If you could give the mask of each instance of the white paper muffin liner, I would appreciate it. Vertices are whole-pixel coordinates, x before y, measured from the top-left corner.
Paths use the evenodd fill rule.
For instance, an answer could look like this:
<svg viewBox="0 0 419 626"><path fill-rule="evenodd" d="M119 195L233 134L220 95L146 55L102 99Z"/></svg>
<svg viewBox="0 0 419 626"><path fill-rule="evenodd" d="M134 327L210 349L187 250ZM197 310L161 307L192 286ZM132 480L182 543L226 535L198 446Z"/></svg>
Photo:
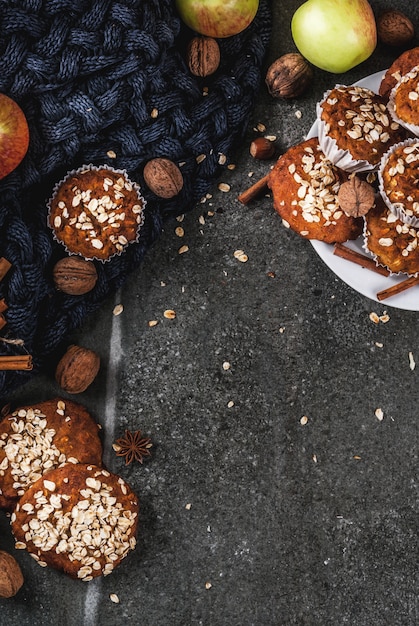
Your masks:
<svg viewBox="0 0 419 626"><path fill-rule="evenodd" d="M379 192L389 210L401 221L414 227L419 229L419 215L407 215L403 206L392 203L385 192L382 173L387 162L392 153L397 149L403 146L411 145L418 142L419 139L411 138L393 145L392 145L388 151L382 157L378 171Z"/></svg>
<svg viewBox="0 0 419 626"><path fill-rule="evenodd" d="M336 140L327 134L326 124L321 118L322 108L322 104L328 97L332 90L329 90L325 92L322 100L318 103L316 109L318 125L318 132L319 144L326 157L337 167L347 172L365 172L377 170L378 166L370 163L366 160L360 160L354 159L349 150L344 150L338 147ZM334 88L344 87L348 86L337 84Z"/></svg>
<svg viewBox="0 0 419 626"><path fill-rule="evenodd" d="M122 254L130 244L138 242L141 228L144 224L145 216L144 210L147 203L142 195L140 186L135 182L131 180L126 170L118 169L113 168L105 164L96 166L91 163L70 171L59 181L54 185L51 197L47 203L48 212L47 219L47 224L52 232L54 240L64 247L64 248L69 255L78 256L90 261L99 261L102 263L108 262L113 258ZM85 256L80 252L75 251L68 248L65 242L57 237L54 227L50 224L51 204L62 185L65 182L70 178L87 170L99 172L101 170L107 170L115 174L119 174L123 176L125 180L131 184L137 195L139 203L143 209L138 214L137 219L136 236L126 244L122 250L117 250L106 258L102 258L94 255Z"/></svg>
<svg viewBox="0 0 419 626"><path fill-rule="evenodd" d="M395 109L395 104L394 100L396 93L398 89L401 84L416 76L419 78L419 65L414 67L411 71L401 77L401 78L391 91L389 97L388 105L388 109L393 120L398 123L414 135L419 137L419 125L412 124L406 121L399 117ZM419 98L417 101L417 105L419 108Z"/></svg>

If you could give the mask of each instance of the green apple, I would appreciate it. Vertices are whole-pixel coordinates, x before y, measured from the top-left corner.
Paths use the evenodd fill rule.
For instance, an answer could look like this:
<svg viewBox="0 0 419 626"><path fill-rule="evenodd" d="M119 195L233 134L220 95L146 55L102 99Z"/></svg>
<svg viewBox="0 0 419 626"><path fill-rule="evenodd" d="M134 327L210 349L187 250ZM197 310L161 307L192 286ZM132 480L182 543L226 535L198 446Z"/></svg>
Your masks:
<svg viewBox="0 0 419 626"><path fill-rule="evenodd" d="M302 55L314 65L326 71L334 73L343 73L359 64L370 56L375 49L377 42L376 22L371 6L367 0L308 0L297 9L292 18L291 27L292 34L295 44Z"/></svg>
<svg viewBox="0 0 419 626"><path fill-rule="evenodd" d="M253 20L257 12L259 5L259 0L176 0L176 7L181 18L185 24L198 33L207 36L217 38L224 38L232 36L241 32L247 28Z"/></svg>

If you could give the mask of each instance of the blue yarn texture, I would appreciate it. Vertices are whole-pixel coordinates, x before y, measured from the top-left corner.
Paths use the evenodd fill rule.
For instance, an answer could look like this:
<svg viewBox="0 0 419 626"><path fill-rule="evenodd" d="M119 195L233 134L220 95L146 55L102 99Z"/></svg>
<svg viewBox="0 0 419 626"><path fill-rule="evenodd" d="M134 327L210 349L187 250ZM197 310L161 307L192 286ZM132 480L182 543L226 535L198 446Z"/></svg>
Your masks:
<svg viewBox="0 0 419 626"><path fill-rule="evenodd" d="M205 79L193 77L185 63L186 44L194 34L181 23L171 0L0 0L0 90L18 102L27 117L30 131L30 143L27 155L16 170L0 181L0 255L12 262L12 268L0 284L0 295L7 303L7 325L1 330L0 355L8 355L29 352L33 357L33 371L0 371L0 396L3 400L9 393L52 364L71 332L82 326L84 320L139 267L147 250L158 238L166 221L193 208L209 190L222 171L218 155L225 154L228 162L246 129L261 80L261 72L270 34L271 15L268 0L262 0L256 18L247 30L230 38L218 40L221 48L221 65L215 74ZM54 240L48 227L46 203L56 182L68 171L89 163L123 169L140 185L147 201L145 221L138 242L127 247L125 252L105 263L97 262L98 280L94 290L83 296L70 296L56 290L52 278L52 268L67 252ZM177 197L167 200L159 199L147 189L142 176L144 165L154 157L164 157L182 165L185 186ZM204 153L207 158L198 164L195 157ZM109 158L108 151L113 151L117 158ZM150 116L153 109L158 111L158 117ZM208 95L203 95L203 87L208 87Z"/></svg>

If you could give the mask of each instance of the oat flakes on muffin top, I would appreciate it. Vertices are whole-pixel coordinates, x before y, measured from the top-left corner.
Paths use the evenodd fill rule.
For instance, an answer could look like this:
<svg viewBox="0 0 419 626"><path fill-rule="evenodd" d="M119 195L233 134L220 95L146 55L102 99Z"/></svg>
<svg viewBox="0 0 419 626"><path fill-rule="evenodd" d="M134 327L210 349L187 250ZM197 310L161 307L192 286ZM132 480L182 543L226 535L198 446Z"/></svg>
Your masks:
<svg viewBox="0 0 419 626"><path fill-rule="evenodd" d="M405 137L405 133L398 123L392 119L387 108L387 100L369 89L359 86L345 86L341 85L331 90L320 104L320 119L324 124L324 133L326 140L330 138L335 141L339 150L348 151L354 161L365 161L372 166L377 166L382 156L392 144L399 142ZM334 153L320 139L320 145L328 157L335 162Z"/></svg>

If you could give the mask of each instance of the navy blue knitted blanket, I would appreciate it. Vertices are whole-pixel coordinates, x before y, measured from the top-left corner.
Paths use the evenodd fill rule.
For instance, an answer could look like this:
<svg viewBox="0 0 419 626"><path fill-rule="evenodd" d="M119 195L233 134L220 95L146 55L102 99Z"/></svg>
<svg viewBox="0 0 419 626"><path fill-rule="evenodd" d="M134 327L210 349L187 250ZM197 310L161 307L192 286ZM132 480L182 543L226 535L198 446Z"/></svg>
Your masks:
<svg viewBox="0 0 419 626"><path fill-rule="evenodd" d="M219 154L225 154L228 160L245 130L261 80L261 71L270 33L270 13L268 0L262 0L255 21L241 34L220 41L221 65L215 74L205 79L196 78L190 73L185 60L186 44L193 35L180 21L171 0L0 0L0 90L18 102L27 117L30 131L29 151L20 166L0 182L0 256L10 261L12 267L0 284L0 297L7 301L6 324L0 332L0 356L28 352L33 356L33 371L0 371L0 396L3 400L13 390L47 367L67 338L141 263L148 248L158 237L166 220L193 208L211 187L221 172ZM67 171L88 163L105 164L127 171L131 179L138 182L147 201L145 221L138 243L130 245L123 254L106 263L97 263L98 280L94 289L83 297L66 295L56 289L52 279L52 267L66 252L54 240L46 224L46 204L54 185ZM142 173L145 163L155 157L165 157L183 165L184 188L174 199L160 200L143 184ZM195 157L205 153L206 159L198 163ZM150 116L153 109L158 111L158 117Z"/></svg>

